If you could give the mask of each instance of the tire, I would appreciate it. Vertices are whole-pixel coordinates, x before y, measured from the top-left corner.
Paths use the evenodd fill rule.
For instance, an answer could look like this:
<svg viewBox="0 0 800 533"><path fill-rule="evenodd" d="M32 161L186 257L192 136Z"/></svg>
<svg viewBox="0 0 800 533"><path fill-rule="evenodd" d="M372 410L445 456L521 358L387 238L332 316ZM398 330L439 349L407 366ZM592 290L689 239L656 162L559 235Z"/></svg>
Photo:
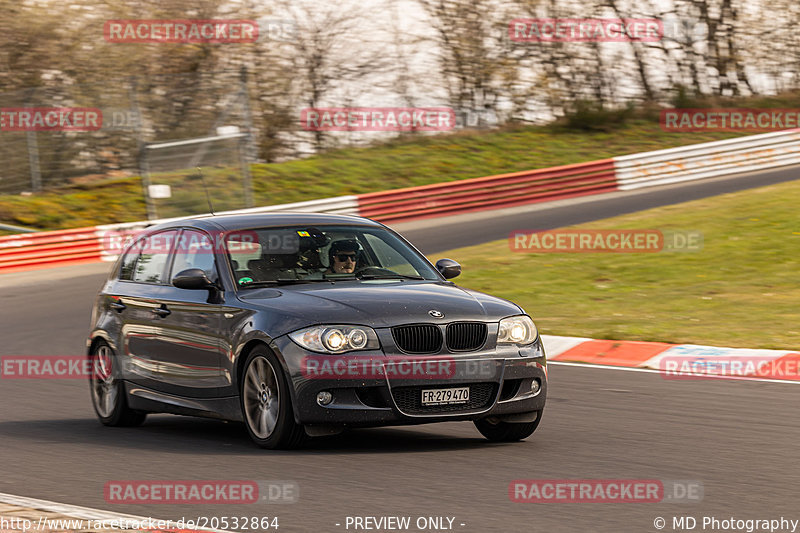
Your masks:
<svg viewBox="0 0 800 533"><path fill-rule="evenodd" d="M258 346L252 350L247 357L239 384L240 402L244 422L250 437L258 446L268 449L291 449L300 445L306 436L303 426L295 422L292 408L288 382L279 361L271 351L264 346Z"/></svg>
<svg viewBox="0 0 800 533"><path fill-rule="evenodd" d="M132 427L141 425L146 419L147 413L130 409L127 404L126 394L117 365L118 360L108 344L100 341L93 349L91 355L90 391L93 407L99 420L103 425L115 427Z"/></svg>
<svg viewBox="0 0 800 533"><path fill-rule="evenodd" d="M522 440L532 435L538 427L542 417L542 411L539 411L536 420L532 422L520 423L511 423L500 421L493 422L487 418L475 420L474 423L479 432L488 440L494 442L514 442Z"/></svg>

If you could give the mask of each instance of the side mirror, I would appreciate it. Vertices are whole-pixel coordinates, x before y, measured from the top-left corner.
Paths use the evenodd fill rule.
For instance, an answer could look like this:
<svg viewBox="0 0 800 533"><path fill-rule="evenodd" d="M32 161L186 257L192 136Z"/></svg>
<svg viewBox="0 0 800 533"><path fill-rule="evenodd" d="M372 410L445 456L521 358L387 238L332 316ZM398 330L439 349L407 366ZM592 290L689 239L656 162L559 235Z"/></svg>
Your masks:
<svg viewBox="0 0 800 533"><path fill-rule="evenodd" d="M211 289L216 287L215 283L210 280L202 269L194 268L190 268L179 273L172 279L172 285L178 288L192 290L200 290Z"/></svg>
<svg viewBox="0 0 800 533"><path fill-rule="evenodd" d="M435 266L445 279L450 279L459 276L461 273L461 265L455 261L447 258L444 258L437 261Z"/></svg>

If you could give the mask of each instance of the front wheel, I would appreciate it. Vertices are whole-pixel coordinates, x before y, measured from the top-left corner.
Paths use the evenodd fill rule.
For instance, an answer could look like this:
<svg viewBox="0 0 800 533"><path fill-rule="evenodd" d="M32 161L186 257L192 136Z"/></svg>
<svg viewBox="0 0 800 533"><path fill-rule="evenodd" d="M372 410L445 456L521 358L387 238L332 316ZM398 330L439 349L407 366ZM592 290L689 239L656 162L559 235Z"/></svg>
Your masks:
<svg viewBox="0 0 800 533"><path fill-rule="evenodd" d="M240 385L240 397L244 421L251 438L261 447L269 449L289 449L298 446L305 436L304 428L294 421L287 381L277 358L265 347L257 347L248 355Z"/></svg>
<svg viewBox="0 0 800 533"><path fill-rule="evenodd" d="M475 420L474 423L479 432L488 440L494 442L513 442L525 439L534 433L540 423L543 411L539 411L536 420L532 422L518 423L512 423L500 421L494 421L490 418Z"/></svg>
<svg viewBox="0 0 800 533"><path fill-rule="evenodd" d="M130 409L127 404L123 385L116 367L116 359L110 347L102 341L93 350L90 359L91 364L90 375L90 383L92 403L98 418L103 425L123 427L140 425L146 420L146 413Z"/></svg>

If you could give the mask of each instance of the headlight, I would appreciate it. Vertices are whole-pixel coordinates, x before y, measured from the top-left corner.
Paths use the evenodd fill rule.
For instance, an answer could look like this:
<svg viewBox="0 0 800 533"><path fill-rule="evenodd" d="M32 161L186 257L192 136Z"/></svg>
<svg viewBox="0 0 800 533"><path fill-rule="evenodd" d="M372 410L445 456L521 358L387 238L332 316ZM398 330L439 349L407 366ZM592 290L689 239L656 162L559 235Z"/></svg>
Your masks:
<svg viewBox="0 0 800 533"><path fill-rule="evenodd" d="M530 317L524 315L511 317L500 320L497 343L510 343L524 345L533 343L538 338L538 330Z"/></svg>
<svg viewBox="0 0 800 533"><path fill-rule="evenodd" d="M312 351L326 353L341 353L358 350L371 350L381 348L377 335L372 328L362 326L328 325L326 326L313 326L289 334L290 338L302 347Z"/></svg>

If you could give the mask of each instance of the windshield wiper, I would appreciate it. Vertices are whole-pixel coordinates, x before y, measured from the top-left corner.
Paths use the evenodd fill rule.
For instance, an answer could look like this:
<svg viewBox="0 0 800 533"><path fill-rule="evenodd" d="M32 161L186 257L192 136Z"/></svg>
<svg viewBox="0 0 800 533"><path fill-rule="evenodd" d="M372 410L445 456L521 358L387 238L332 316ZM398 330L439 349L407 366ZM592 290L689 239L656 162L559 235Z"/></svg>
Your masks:
<svg viewBox="0 0 800 533"><path fill-rule="evenodd" d="M398 279L421 280L426 280L421 276L414 276L398 274L365 274L361 275L331 274L324 274L324 279L331 282L340 281L368 280L387 279Z"/></svg>
<svg viewBox="0 0 800 533"><path fill-rule="evenodd" d="M378 274L365 274L357 279L367 280L384 279L400 279L421 280L426 279L420 276L413 276L398 274L386 274L382 275Z"/></svg>
<svg viewBox="0 0 800 533"><path fill-rule="evenodd" d="M310 283L314 281L321 281L323 280L318 280L298 279L294 278L280 279L273 280L262 280L250 282L238 286L241 288L254 288L268 286L274 286L284 284L293 284Z"/></svg>

